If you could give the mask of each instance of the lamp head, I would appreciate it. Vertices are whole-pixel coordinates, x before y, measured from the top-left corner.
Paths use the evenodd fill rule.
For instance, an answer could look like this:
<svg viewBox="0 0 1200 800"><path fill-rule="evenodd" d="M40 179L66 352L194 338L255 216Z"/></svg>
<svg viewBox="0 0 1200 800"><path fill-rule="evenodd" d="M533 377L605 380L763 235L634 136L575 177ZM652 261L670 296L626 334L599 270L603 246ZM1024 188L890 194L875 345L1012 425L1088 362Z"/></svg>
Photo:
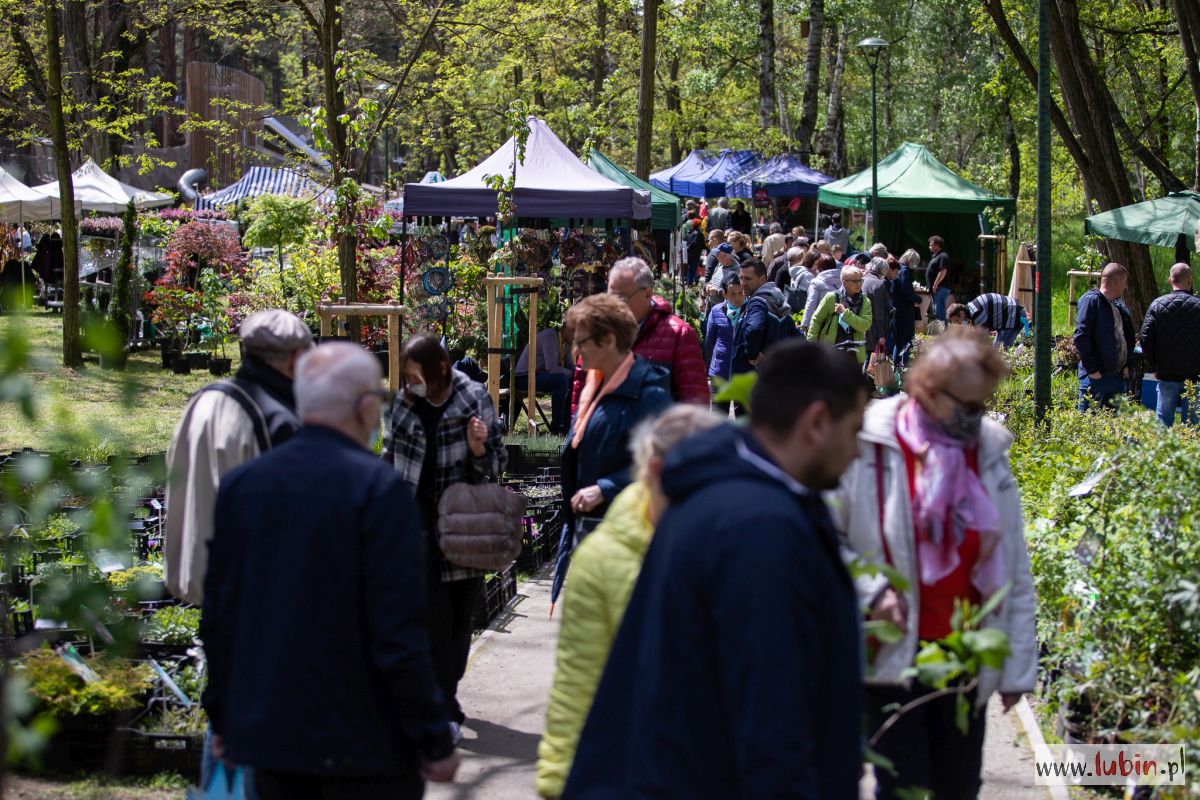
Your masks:
<svg viewBox="0 0 1200 800"><path fill-rule="evenodd" d="M887 41L878 37L868 37L858 42L856 46L866 59L869 67L873 70L877 67L878 62L883 50L889 46Z"/></svg>

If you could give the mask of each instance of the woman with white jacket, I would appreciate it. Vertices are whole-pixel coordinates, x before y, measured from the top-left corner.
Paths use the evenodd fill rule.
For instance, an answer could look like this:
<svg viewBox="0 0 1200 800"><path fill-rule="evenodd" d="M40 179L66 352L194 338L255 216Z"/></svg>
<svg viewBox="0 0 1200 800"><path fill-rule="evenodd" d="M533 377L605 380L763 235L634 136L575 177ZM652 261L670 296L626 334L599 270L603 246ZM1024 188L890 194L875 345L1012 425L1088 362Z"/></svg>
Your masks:
<svg viewBox="0 0 1200 800"><path fill-rule="evenodd" d="M974 707L965 736L956 726L955 695L944 696L904 714L874 747L895 764L897 776L876 769L878 798L893 798L901 788L924 787L940 798L976 798L981 780L985 708L991 693L999 691L1006 711L1036 687L1037 651L1035 636L1035 598L1024 535L1020 499L1008 458L1011 433L985 416L984 407L1007 370L997 354L977 332L961 327L938 338L905 377L906 395L875 402L867 410L860 438L860 456L845 474L831 504L849 550L866 562L890 565L909 581L905 590L894 589L883 575L860 577L856 583L866 617L893 622L904 634L898 643L868 646L868 704L871 732L877 731L895 709L933 690L900 679L903 671L913 665L921 641L939 640L951 632L951 618L958 600L968 600L977 608L1006 586L1007 592L998 608L981 624L1006 632L1011 651L1001 670L985 669L970 694Z"/></svg>

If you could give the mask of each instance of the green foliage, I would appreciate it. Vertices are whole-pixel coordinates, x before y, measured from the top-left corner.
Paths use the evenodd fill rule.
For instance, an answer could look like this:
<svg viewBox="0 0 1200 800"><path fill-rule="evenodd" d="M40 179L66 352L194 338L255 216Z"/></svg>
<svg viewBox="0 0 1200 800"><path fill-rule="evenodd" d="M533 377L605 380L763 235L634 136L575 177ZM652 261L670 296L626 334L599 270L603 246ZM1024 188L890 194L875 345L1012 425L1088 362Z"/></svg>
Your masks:
<svg viewBox="0 0 1200 800"><path fill-rule="evenodd" d="M85 659L88 666L99 676L99 680L88 682L75 673L58 653L48 648L42 648L26 654L18 660L18 669L28 684L30 693L55 717L64 717L82 714L99 715L135 709L141 706L154 683L154 673L148 665L126 662L116 659L97 657Z"/></svg>
<svg viewBox="0 0 1200 800"><path fill-rule="evenodd" d="M142 597L151 597L158 594L158 586L164 579L164 570L160 564L144 564L109 573L106 578L109 585L114 591L121 593L128 593L133 592Z"/></svg>
<svg viewBox="0 0 1200 800"><path fill-rule="evenodd" d="M307 241L314 214L312 200L267 194L257 197L247 209L245 219L249 222L242 239L248 247L266 247L275 249L281 273L284 267L284 253L288 247L302 245Z"/></svg>
<svg viewBox="0 0 1200 800"><path fill-rule="evenodd" d="M115 346L105 355L113 360L117 368L124 369L127 361L126 344L130 336L133 316L135 284L137 277L133 259L133 247L138 236L137 213L134 203L130 200L124 214L119 256L114 267L112 293L108 309L108 321L115 331Z"/></svg>
<svg viewBox="0 0 1200 800"><path fill-rule="evenodd" d="M181 645L191 644L198 634L201 613L200 609L180 606L167 606L156 611L150 618L144 629L143 637L146 641L164 644Z"/></svg>
<svg viewBox="0 0 1200 800"><path fill-rule="evenodd" d="M144 732L150 734L194 736L203 736L208 727L208 718L202 706L198 703L189 706L167 706L158 713L147 717L139 728Z"/></svg>

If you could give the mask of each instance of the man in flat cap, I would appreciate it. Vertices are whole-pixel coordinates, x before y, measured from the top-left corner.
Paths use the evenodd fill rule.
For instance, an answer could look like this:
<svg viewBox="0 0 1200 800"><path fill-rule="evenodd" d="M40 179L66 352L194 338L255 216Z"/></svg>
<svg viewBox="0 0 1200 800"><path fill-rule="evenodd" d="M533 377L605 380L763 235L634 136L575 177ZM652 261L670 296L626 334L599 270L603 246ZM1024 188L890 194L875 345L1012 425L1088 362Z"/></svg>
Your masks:
<svg viewBox="0 0 1200 800"><path fill-rule="evenodd" d="M295 315L277 308L251 314L240 326L243 361L234 378L209 384L192 397L174 433L167 456L168 482L166 494L167 522L164 550L166 586L174 596L199 606L202 602L209 543L212 537L214 506L219 482L226 473L286 440L299 428L292 385L295 365L300 355L312 347L314 341L308 327Z"/></svg>

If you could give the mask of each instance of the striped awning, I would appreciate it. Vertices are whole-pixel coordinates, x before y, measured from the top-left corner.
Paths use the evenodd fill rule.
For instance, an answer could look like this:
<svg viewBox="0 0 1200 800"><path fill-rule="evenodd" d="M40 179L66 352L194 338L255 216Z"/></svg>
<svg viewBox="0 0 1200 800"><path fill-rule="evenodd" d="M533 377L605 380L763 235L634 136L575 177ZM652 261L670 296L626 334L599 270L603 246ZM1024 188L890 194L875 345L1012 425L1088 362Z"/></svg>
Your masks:
<svg viewBox="0 0 1200 800"><path fill-rule="evenodd" d="M234 205L241 201L248 201L265 193L299 198L312 199L319 204L324 205L333 202L333 192L321 183L293 170L257 166L251 168L235 183L218 191L198 198L195 205L196 209L212 209Z"/></svg>

